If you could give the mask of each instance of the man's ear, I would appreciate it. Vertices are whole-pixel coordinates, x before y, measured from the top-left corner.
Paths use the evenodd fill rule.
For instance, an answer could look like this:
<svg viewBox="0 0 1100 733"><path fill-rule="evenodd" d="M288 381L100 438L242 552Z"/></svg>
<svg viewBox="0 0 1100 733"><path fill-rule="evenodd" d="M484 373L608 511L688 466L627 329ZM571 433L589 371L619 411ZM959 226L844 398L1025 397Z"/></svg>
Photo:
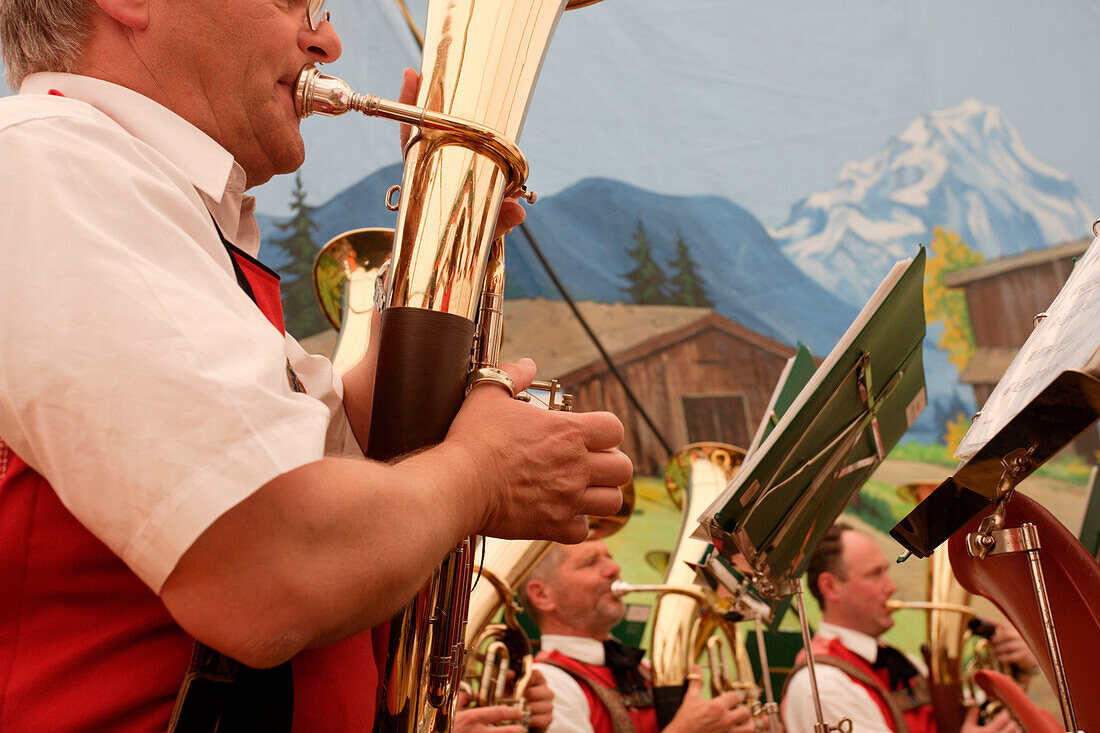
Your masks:
<svg viewBox="0 0 1100 733"><path fill-rule="evenodd" d="M143 30L148 27L150 13L149 0L94 0L101 11L122 25L133 30Z"/></svg>
<svg viewBox="0 0 1100 733"><path fill-rule="evenodd" d="M837 588L840 581L837 576L829 572L822 572L817 579L818 589L823 599L830 600L837 598Z"/></svg>
<svg viewBox="0 0 1100 733"><path fill-rule="evenodd" d="M551 610L554 606L553 598L551 590L548 584L540 580L535 579L527 581L526 592L527 598L531 604L538 611L544 611Z"/></svg>

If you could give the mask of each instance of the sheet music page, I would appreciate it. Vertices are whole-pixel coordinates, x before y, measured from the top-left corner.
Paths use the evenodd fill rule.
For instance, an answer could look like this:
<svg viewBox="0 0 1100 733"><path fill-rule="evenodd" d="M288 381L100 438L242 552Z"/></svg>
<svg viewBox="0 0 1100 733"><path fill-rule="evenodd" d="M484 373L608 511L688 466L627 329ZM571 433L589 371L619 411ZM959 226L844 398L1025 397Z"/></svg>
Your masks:
<svg viewBox="0 0 1100 733"><path fill-rule="evenodd" d="M730 500L740 487L744 479L748 478L759 462L803 407L809 398L835 366L849 346L856 338L881 306L914 259L909 258L895 263L868 301L825 360L817 369L807 385L802 390L763 443L748 454L737 474L722 494L698 519L699 525L707 525L713 521L715 513Z"/></svg>
<svg viewBox="0 0 1100 733"><path fill-rule="evenodd" d="M1097 237L1075 265L1066 283L1046 312L1047 316L1035 328L997 385L958 448L955 457L964 462L973 456L1062 372L1068 370L1095 372L1097 368L1096 357L1100 339L1100 248Z"/></svg>

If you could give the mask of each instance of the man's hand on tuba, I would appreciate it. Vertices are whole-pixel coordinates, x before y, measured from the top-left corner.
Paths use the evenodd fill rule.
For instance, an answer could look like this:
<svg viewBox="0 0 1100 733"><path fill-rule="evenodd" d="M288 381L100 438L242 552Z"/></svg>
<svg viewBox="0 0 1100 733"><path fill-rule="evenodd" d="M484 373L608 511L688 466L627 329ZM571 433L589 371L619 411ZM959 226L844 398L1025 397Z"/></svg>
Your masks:
<svg viewBox="0 0 1100 733"><path fill-rule="evenodd" d="M525 220L526 212L514 196L502 201L494 238L500 237L508 233ZM415 105L420 82L420 77L416 70L410 67L406 67L403 72L398 101L404 104ZM402 122L399 129L400 140L402 151L408 143L411 133L411 126Z"/></svg>
<svg viewBox="0 0 1100 733"><path fill-rule="evenodd" d="M472 389L453 423L443 445L456 447L456 470L466 470L472 481L479 481L484 499L479 505L486 507L480 533L506 539L544 539L567 543L581 542L587 535L587 515L611 515L619 509L623 498L618 487L632 478L631 461L615 447L623 440L623 426L616 416L606 412L578 413L545 410L511 398L507 391L487 382ZM499 366L513 378L517 392L526 388L534 378L536 366L529 358Z"/></svg>
<svg viewBox="0 0 1100 733"><path fill-rule="evenodd" d="M739 691L729 691L712 698L704 697L702 691L701 670L697 665L688 677L688 683L684 698L678 711L664 731L666 733L753 733L755 726L750 709L744 703L744 694Z"/></svg>

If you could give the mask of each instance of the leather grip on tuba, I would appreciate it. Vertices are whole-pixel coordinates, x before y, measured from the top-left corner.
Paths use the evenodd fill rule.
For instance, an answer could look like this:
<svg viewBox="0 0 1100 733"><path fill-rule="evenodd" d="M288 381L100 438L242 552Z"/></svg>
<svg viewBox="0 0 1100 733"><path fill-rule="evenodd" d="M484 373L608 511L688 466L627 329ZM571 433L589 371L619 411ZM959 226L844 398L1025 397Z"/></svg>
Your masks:
<svg viewBox="0 0 1100 733"><path fill-rule="evenodd" d="M668 726L678 711L683 701L688 683L686 682L680 686L658 687L653 687L653 700L657 718L658 729L662 730Z"/></svg>
<svg viewBox="0 0 1100 733"><path fill-rule="evenodd" d="M368 454L370 458L386 461L442 441L463 400L466 374L473 340L474 324L465 318L444 312L410 307L389 307L382 312L379 356L376 374Z"/></svg>

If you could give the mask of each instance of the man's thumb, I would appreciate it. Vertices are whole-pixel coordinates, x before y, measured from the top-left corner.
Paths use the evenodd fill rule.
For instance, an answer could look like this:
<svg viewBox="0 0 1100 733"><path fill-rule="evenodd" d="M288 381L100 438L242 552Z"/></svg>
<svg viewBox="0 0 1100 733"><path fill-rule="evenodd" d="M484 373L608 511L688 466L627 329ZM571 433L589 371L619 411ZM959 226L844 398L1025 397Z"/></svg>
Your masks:
<svg viewBox="0 0 1100 733"><path fill-rule="evenodd" d="M685 693L685 697L690 696L701 696L702 692L702 676L701 669L698 665L694 665L690 673L686 675L687 686Z"/></svg>

